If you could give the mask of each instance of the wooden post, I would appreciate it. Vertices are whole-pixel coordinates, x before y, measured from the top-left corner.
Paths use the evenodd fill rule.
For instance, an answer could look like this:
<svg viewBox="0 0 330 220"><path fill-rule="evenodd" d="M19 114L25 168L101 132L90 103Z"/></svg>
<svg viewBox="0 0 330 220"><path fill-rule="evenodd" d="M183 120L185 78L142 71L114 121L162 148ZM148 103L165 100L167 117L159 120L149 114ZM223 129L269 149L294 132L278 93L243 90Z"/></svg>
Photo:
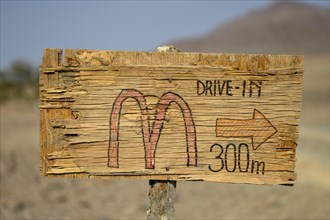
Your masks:
<svg viewBox="0 0 330 220"><path fill-rule="evenodd" d="M150 208L147 213L148 213L147 218L149 220L161 219L162 220L170 219L174 219L174 204L176 185L176 181L164 180L149 180L149 185L150 187L149 192ZM178 52L180 50L172 46L161 46L156 49L157 52Z"/></svg>
<svg viewBox="0 0 330 220"><path fill-rule="evenodd" d="M149 190L150 208L148 211L147 219L149 220L162 219L160 220L170 219L174 219L174 202L176 185L176 181L160 180L149 180L150 189Z"/></svg>

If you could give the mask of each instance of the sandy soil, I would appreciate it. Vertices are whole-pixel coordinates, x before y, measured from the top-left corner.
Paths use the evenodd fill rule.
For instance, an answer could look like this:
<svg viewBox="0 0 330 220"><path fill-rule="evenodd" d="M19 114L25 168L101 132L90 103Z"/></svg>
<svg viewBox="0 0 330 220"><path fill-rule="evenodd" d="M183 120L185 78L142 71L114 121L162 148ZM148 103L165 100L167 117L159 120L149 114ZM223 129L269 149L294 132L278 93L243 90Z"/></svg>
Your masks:
<svg viewBox="0 0 330 220"><path fill-rule="evenodd" d="M1 219L145 219L149 204L148 197L148 181L77 180L39 177L39 125L38 102L28 103L20 101L12 101L0 105L1 115L1 151L0 157L1 185L0 198L1 202L0 211ZM297 168L298 178L295 187L273 186L262 186L242 184L228 184L197 182L178 182L175 205L177 219L329 219L329 95L329 66L309 65L305 66L308 74L305 78L304 100L299 142L297 152ZM313 72L313 77L309 74Z"/></svg>

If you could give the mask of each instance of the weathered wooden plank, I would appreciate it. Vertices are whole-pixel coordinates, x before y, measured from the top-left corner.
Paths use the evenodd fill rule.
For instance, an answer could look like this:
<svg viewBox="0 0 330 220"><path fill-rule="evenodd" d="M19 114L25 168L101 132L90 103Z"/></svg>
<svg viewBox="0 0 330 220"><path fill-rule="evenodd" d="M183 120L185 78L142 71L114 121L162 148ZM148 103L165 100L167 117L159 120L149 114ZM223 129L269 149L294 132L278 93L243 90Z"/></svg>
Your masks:
<svg viewBox="0 0 330 220"><path fill-rule="evenodd" d="M65 64L62 63L62 49L45 49L43 60L40 70L40 116L41 175L75 178L130 178L176 180L199 180L225 182L265 184L293 184L296 176L294 171L295 165L302 91L303 56L277 55L215 54L187 53L135 52L83 50L65 50Z"/></svg>

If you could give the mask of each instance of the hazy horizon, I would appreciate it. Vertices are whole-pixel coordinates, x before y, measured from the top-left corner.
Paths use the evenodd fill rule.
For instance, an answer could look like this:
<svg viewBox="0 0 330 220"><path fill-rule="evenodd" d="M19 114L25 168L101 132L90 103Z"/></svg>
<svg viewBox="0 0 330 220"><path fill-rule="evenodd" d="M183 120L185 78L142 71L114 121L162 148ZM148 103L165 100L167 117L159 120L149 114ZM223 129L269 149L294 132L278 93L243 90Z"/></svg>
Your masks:
<svg viewBox="0 0 330 220"><path fill-rule="evenodd" d="M203 35L220 25L236 17L268 6L275 1L163 1L158 2L142 1L99 1L95 2L85 1L71 1L67 2L59 1L1 1L1 51L0 68L4 69L9 67L14 60L24 60L36 65L40 64L44 48L74 48L116 50L136 50L151 51L158 46L174 40ZM314 1L310 0L302 2L329 8L329 1Z"/></svg>

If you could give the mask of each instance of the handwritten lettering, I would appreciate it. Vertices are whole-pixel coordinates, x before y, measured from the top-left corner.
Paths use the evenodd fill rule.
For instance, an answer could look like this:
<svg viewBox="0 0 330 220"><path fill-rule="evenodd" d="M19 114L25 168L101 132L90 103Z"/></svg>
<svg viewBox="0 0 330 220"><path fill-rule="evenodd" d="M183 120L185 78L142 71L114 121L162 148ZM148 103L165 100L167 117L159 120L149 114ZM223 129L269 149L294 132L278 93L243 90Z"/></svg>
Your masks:
<svg viewBox="0 0 330 220"><path fill-rule="evenodd" d="M196 83L196 94L199 96L230 96L253 97L261 97L262 89L262 81L250 81L246 80L240 81L224 80L207 80L203 81L201 80L197 80Z"/></svg>
<svg viewBox="0 0 330 220"><path fill-rule="evenodd" d="M221 172L224 168L228 172L235 172L238 166L238 171L242 173L250 172L252 173L259 174L259 171L263 176L265 173L265 167L266 165L264 161L250 160L249 146L245 143L240 143L238 146L238 151L235 144L231 143L227 143L225 150L222 145L215 143L210 148L210 152L217 152L217 155L213 158L217 159L217 166L209 164L209 170L212 172ZM246 150L242 150L243 147Z"/></svg>

